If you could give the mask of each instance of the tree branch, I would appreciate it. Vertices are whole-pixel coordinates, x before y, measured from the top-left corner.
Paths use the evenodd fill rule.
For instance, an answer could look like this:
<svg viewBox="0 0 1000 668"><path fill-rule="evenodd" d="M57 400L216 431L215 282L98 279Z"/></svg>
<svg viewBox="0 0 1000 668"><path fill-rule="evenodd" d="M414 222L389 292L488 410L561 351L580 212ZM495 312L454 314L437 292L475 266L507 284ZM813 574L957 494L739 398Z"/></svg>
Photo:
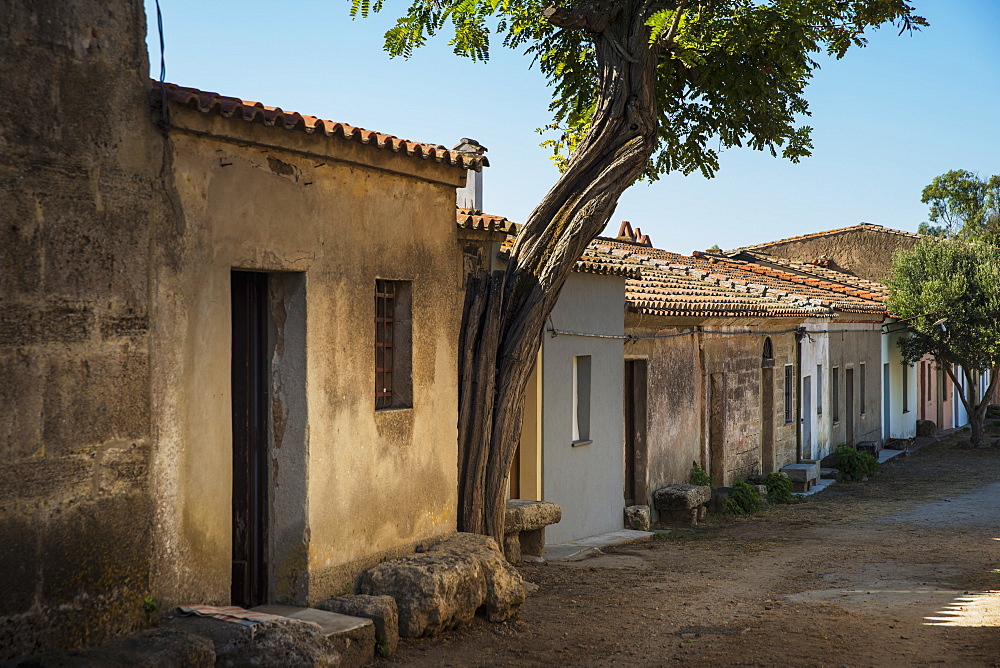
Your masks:
<svg viewBox="0 0 1000 668"><path fill-rule="evenodd" d="M674 12L671 25L667 32L659 37L660 46L667 47L673 44L682 14L687 0L680 0Z"/></svg>
<svg viewBox="0 0 1000 668"><path fill-rule="evenodd" d="M583 30L594 33L603 33L616 12L615 3L604 0L591 0L570 8L551 5L543 10L543 16L554 26L568 30Z"/></svg>

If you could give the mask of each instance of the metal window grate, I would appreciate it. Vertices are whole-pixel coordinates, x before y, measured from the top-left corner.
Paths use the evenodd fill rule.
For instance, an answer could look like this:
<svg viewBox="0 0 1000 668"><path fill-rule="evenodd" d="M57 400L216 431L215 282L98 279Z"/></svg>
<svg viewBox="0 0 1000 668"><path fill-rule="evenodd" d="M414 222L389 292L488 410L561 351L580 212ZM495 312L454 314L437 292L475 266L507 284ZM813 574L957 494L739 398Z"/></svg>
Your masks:
<svg viewBox="0 0 1000 668"><path fill-rule="evenodd" d="M784 371L785 371L784 386L784 418L786 424L791 423L794 417L793 404L794 397L793 393L794 377L794 367L790 365L786 365Z"/></svg>
<svg viewBox="0 0 1000 668"><path fill-rule="evenodd" d="M375 409L388 408L393 405L393 372L394 350L394 322L396 291L394 281L376 280L375 309Z"/></svg>

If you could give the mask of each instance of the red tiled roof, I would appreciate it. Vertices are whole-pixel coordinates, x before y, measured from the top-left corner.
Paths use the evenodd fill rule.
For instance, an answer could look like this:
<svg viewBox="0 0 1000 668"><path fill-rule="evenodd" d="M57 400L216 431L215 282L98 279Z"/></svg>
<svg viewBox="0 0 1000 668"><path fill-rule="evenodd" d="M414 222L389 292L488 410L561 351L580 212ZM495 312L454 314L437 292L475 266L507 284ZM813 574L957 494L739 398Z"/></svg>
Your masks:
<svg viewBox="0 0 1000 668"><path fill-rule="evenodd" d="M919 239L925 236L912 232L893 229L870 223L860 223L860 224L781 239L742 247L725 252L727 256L744 251L763 249L777 245L846 233L856 231L870 231Z"/></svg>
<svg viewBox="0 0 1000 668"><path fill-rule="evenodd" d="M829 282L859 289L865 292L879 295L878 300L885 300L888 296L888 287L882 283L831 269L814 263L791 260L768 254L761 251L744 251L735 256L739 259L758 264L771 264L786 268L789 272L806 274Z"/></svg>
<svg viewBox="0 0 1000 668"><path fill-rule="evenodd" d="M739 313L750 304L754 304L766 315L833 315L834 311L861 313L885 313L884 295L807 276L799 276L786 271L757 265L723 256L716 257L703 253L683 256L663 250L611 239L599 238L598 243L605 245L611 252L641 264L651 264L674 273L683 273L702 282L716 285L712 292L725 312ZM653 287L652 292L657 294L662 309L676 301L676 296L671 293L678 286L671 283ZM643 295L650 291L637 291L628 297L632 306L642 306ZM727 296L730 289L739 294L740 299L734 302ZM767 301L781 303L767 305ZM643 268L644 277L649 272Z"/></svg>
<svg viewBox="0 0 1000 668"><path fill-rule="evenodd" d="M415 142L349 125L264 105L260 103L165 83L167 100L202 112L280 128L342 139L409 156L451 165L465 169L479 170L489 164L484 155L470 151L447 150L444 146ZM161 95L160 82L153 81L153 99L158 100Z"/></svg>
<svg viewBox="0 0 1000 668"><path fill-rule="evenodd" d="M513 235L517 233L518 225L504 217L487 214L477 209L465 208L458 208L456 213L458 226L463 229L494 231L498 231Z"/></svg>

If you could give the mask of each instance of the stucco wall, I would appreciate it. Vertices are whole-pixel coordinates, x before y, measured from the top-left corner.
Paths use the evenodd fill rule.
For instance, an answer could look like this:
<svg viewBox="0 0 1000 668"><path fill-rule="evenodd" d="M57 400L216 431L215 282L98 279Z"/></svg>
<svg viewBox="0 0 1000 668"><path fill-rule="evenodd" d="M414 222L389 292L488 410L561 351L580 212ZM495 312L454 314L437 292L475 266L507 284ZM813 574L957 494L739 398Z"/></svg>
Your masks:
<svg viewBox="0 0 1000 668"><path fill-rule="evenodd" d="M414 544L454 531L457 488L457 339L461 314L461 259L455 227L454 194L461 177L459 170L341 142L173 107L172 174L182 218L157 260L155 331L158 343L152 366L161 443L156 464L161 494L174 498L157 514L166 548L156 564L156 585L168 600L229 601L231 520L230 269L268 271L289 295L272 308L275 322L288 317L288 335L300 340L273 352L270 594L272 600L311 604L349 588L353 575L384 555L411 550ZM374 410L374 291L376 279L412 281L412 409Z"/></svg>
<svg viewBox="0 0 1000 668"><path fill-rule="evenodd" d="M151 551L152 504L147 485L151 444L148 350L148 263L152 224L163 213L157 180L161 152L148 110L143 5L137 0L68 3L51 0L1 0L0 13L0 285L0 559L4 575L0 595L0 660L33 650L97 642L142 623Z"/></svg>
<svg viewBox="0 0 1000 668"><path fill-rule="evenodd" d="M557 543L621 529L623 525L624 491L623 340L563 335L554 338L546 333L543 337L543 400L542 495L544 500L557 503L563 508L562 521L546 529L546 542ZM550 318L556 329L590 334L623 335L624 278L573 273L567 280ZM591 355L590 444L574 446L573 427L573 357Z"/></svg>
<svg viewBox="0 0 1000 668"><path fill-rule="evenodd" d="M826 322L807 325L808 336L802 340L802 377L810 376L811 399L808 416L803 409L802 418L810 420L811 440L807 443L803 436L803 459L821 459L833 453L837 445L848 442L847 424L847 369L853 371L854 393L854 441L881 441L883 409L882 402L882 355L881 326L880 322L854 323L834 319ZM836 397L840 405L839 410L833 410L834 393L832 385L835 370L840 387ZM865 407L861 406L861 364L865 365ZM822 364L822 392L817 386L817 367ZM822 400L822 415L817 409Z"/></svg>
<svg viewBox="0 0 1000 668"><path fill-rule="evenodd" d="M904 374L901 352L896 342L907 334L902 332L882 334L882 358L883 368L882 372L883 422L883 436L888 439L906 439L915 437L919 398L918 375L920 369L916 366L910 366ZM906 404L904 407L904 375L906 384ZM886 370L889 380L887 392L885 381ZM899 325L890 325L889 329L899 329ZM884 423L888 416L888 426Z"/></svg>
<svg viewBox="0 0 1000 668"><path fill-rule="evenodd" d="M918 240L914 237L871 229L855 229L842 232L755 247L765 252L784 258L801 261L813 261L824 256L831 261L830 268L871 280L887 283L891 274L891 264L894 253L899 250L912 248Z"/></svg>
<svg viewBox="0 0 1000 668"><path fill-rule="evenodd" d="M775 468L797 461L795 422L784 421L784 364L795 364L795 337L791 331L800 321L773 319L757 321L674 319L629 314L625 329L641 339L625 346L626 359L646 359L648 366L648 489L652 491L666 484L687 482L693 461L712 471L710 414L712 375L720 392L723 454L722 473L716 484L729 485L737 478L762 472L762 355L765 337L770 336L774 354L772 393L772 426Z"/></svg>

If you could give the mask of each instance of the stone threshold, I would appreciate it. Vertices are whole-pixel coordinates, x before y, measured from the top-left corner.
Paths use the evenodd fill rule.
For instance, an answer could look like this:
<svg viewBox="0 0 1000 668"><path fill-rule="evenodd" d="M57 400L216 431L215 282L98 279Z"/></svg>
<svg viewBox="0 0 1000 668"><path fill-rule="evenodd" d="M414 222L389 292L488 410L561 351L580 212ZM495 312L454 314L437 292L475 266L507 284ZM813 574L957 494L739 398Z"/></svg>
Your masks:
<svg viewBox="0 0 1000 668"><path fill-rule="evenodd" d="M572 561L578 561L601 553L601 548L647 539L654 535L654 532L624 529L574 540L559 544L546 544L543 553L544 560L549 562Z"/></svg>

